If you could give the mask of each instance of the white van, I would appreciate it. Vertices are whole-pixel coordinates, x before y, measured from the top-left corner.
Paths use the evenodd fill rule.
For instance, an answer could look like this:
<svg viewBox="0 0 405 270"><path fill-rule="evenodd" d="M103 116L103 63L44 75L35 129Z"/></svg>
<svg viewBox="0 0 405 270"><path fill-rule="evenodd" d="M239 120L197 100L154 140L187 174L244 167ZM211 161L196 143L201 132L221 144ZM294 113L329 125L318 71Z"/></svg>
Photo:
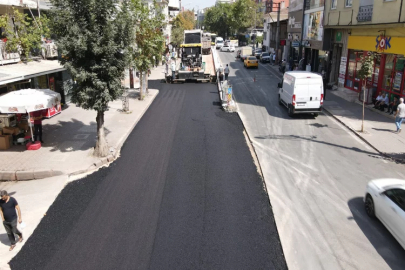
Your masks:
<svg viewBox="0 0 405 270"><path fill-rule="evenodd" d="M222 37L216 37L215 42L216 49L220 49L223 45L224 47L224 41Z"/></svg>
<svg viewBox="0 0 405 270"><path fill-rule="evenodd" d="M316 117L322 110L324 95L323 83L322 76L311 72L303 71L291 71L285 73L282 82L278 84L279 92L279 104L287 107L289 116L293 116L294 114L309 113L313 114Z"/></svg>

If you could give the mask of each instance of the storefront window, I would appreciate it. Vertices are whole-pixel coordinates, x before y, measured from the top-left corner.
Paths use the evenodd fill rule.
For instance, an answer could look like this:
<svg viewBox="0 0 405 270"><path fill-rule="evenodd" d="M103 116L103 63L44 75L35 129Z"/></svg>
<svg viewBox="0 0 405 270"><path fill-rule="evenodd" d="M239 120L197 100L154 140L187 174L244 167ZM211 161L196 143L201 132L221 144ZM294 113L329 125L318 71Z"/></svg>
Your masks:
<svg viewBox="0 0 405 270"><path fill-rule="evenodd" d="M360 80L357 75L359 69L360 70L361 66L361 62L360 61L363 54L363 51L349 50L349 57L347 74L345 86L354 90L358 91L361 89L361 85Z"/></svg>

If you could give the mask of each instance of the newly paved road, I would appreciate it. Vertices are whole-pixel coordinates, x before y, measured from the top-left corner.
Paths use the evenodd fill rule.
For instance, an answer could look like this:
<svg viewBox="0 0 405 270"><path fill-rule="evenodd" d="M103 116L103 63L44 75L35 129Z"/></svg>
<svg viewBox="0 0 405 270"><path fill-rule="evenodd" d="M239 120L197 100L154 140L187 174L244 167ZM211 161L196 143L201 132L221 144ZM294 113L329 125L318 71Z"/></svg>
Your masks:
<svg viewBox="0 0 405 270"><path fill-rule="evenodd" d="M289 269L405 269L405 252L379 221L369 219L364 210L362 199L364 195L366 183L371 179L390 177L405 179L405 167L382 159L370 148L328 116L322 114L317 118L306 116L288 117L286 108L278 105L277 90L280 73L267 64L260 64L259 69L246 70L240 60L235 61L235 53L220 53L223 64L230 64L231 70L229 78L232 83L241 118L252 141L258 156L273 209L283 249ZM253 82L255 76L257 81Z"/></svg>
<svg viewBox="0 0 405 270"><path fill-rule="evenodd" d="M287 269L269 201L263 182L258 174L244 136L242 123L237 115L224 113L218 105L218 94L214 84L182 84L170 85L152 81L149 87L160 89L159 95L129 137L122 150L120 158L108 168L104 168L82 180L69 184L58 197L34 233L19 253L10 263L12 269L98 269Z"/></svg>

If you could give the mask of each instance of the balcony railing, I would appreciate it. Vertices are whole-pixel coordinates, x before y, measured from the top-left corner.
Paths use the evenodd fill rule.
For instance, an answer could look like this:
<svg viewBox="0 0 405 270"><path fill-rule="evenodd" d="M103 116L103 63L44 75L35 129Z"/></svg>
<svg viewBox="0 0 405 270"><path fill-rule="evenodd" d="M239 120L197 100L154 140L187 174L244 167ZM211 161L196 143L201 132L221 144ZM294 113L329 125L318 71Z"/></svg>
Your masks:
<svg viewBox="0 0 405 270"><path fill-rule="evenodd" d="M366 6L360 6L359 8L359 12L357 16L357 21L360 22L365 22L372 21L373 7L373 5L368 5Z"/></svg>

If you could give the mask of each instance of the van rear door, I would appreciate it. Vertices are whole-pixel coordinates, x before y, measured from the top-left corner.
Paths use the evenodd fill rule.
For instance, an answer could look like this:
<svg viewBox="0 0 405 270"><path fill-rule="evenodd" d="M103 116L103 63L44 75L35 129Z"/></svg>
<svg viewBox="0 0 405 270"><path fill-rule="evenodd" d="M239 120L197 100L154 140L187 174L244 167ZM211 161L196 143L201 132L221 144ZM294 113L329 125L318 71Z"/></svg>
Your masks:
<svg viewBox="0 0 405 270"><path fill-rule="evenodd" d="M296 109L319 109L321 105L321 95L323 92L323 87L322 80L318 78L302 78L296 80L296 83L294 91L295 96L296 100Z"/></svg>

